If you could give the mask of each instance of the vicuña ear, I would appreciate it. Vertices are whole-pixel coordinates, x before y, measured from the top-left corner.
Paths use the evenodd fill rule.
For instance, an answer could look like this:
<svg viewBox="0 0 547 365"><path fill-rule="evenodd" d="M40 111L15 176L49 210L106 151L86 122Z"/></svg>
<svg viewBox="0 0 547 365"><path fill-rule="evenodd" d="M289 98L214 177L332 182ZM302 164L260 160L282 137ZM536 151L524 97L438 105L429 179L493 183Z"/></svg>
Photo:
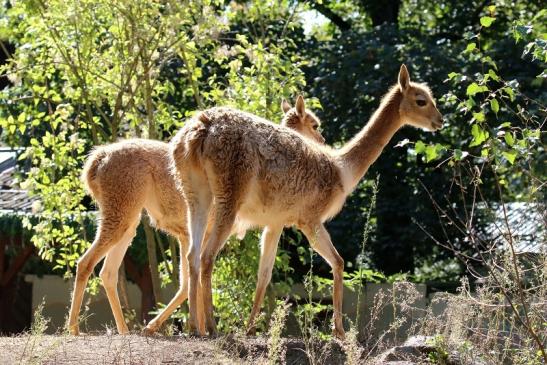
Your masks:
<svg viewBox="0 0 547 365"><path fill-rule="evenodd" d="M281 103L281 108L283 112L284 113L286 114L291 108L291 106L286 99L283 99Z"/></svg>
<svg viewBox="0 0 547 365"><path fill-rule="evenodd" d="M297 98L296 103L296 107L297 115L300 117L304 117L305 113L305 104L304 99L302 95L299 95Z"/></svg>
<svg viewBox="0 0 547 365"><path fill-rule="evenodd" d="M398 77L399 86L402 92L404 92L409 89L410 79L409 72L404 64L402 64L400 68L400 71Z"/></svg>

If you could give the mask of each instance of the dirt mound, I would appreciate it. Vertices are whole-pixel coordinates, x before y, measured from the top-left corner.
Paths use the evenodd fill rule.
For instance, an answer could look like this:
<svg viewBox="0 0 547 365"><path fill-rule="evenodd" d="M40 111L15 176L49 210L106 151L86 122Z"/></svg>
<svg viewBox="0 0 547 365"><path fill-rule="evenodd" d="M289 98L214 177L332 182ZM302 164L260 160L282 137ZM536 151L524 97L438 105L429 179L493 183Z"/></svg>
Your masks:
<svg viewBox="0 0 547 365"><path fill-rule="evenodd" d="M179 336L168 337L162 336L147 337L137 334L133 334L125 336L104 334L106 335L82 335L77 337L66 335L24 335L13 337L0 337L0 364L69 364L73 365L96 364L220 364L254 364L267 363L268 352L267 339L263 337L250 338L230 335L214 339ZM313 352L314 357L322 360L321 363L336 364L345 364L345 354L337 342L318 342L313 348L307 347L301 339L284 339L281 356L285 364L308 364L308 352Z"/></svg>

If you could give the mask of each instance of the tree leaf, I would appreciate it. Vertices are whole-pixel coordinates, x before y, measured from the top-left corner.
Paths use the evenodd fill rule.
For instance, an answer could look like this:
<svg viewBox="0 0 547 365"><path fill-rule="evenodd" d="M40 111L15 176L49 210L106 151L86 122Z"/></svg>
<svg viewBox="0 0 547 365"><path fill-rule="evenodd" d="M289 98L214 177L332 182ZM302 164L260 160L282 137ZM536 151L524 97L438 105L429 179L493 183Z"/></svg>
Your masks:
<svg viewBox="0 0 547 365"><path fill-rule="evenodd" d="M479 122L483 122L485 120L485 116L483 112L479 112L477 113L473 113L473 116L475 120Z"/></svg>
<svg viewBox="0 0 547 365"><path fill-rule="evenodd" d="M429 162L434 160L440 158L440 154L445 148L442 144L438 143L437 143L433 145L432 144L427 146L425 152L426 158L426 162Z"/></svg>
<svg viewBox="0 0 547 365"><path fill-rule="evenodd" d="M499 81L500 79L499 77L493 69L489 69L488 74L490 77L491 78L496 81Z"/></svg>
<svg viewBox="0 0 547 365"><path fill-rule="evenodd" d="M438 156L437 149L436 151L435 145L428 145L426 148L425 152L426 156L426 162L429 162L436 159Z"/></svg>
<svg viewBox="0 0 547 365"><path fill-rule="evenodd" d="M514 101L515 97L515 95L513 89L510 87L505 87L501 89L509 96L509 97L511 101Z"/></svg>
<svg viewBox="0 0 547 365"><path fill-rule="evenodd" d="M467 87L466 94L469 96L473 96L477 94L478 93L488 91L488 89L486 86L482 85L478 85L477 83L473 82Z"/></svg>
<svg viewBox="0 0 547 365"><path fill-rule="evenodd" d="M415 151L417 154L424 153L426 148L425 144L421 141L417 141L415 144Z"/></svg>
<svg viewBox="0 0 547 365"><path fill-rule="evenodd" d="M469 43L467 46L465 51L467 52L471 52L476 49L476 43Z"/></svg>
<svg viewBox="0 0 547 365"><path fill-rule="evenodd" d="M470 144L470 147L478 146L485 142L488 138L490 133L486 131L479 127L478 124L473 124L471 132L473 139Z"/></svg>
<svg viewBox="0 0 547 365"><path fill-rule="evenodd" d="M499 104L496 98L494 98L490 100L490 106L492 111L497 115L497 114L499 110Z"/></svg>
<svg viewBox="0 0 547 365"><path fill-rule="evenodd" d="M509 133L505 133L504 137L505 141L509 146L513 146L514 144L514 138L512 133L508 132Z"/></svg>
<svg viewBox="0 0 547 365"><path fill-rule="evenodd" d="M502 153L502 154L507 160L511 165L513 165L517 156L517 152L513 150L509 151L507 151Z"/></svg>
<svg viewBox="0 0 547 365"><path fill-rule="evenodd" d="M17 121L20 123L24 123L24 122L26 118L26 113L24 111L18 116Z"/></svg>
<svg viewBox="0 0 547 365"><path fill-rule="evenodd" d="M487 16L485 16L480 18L480 22L483 27L490 27L493 22L495 19L495 18Z"/></svg>

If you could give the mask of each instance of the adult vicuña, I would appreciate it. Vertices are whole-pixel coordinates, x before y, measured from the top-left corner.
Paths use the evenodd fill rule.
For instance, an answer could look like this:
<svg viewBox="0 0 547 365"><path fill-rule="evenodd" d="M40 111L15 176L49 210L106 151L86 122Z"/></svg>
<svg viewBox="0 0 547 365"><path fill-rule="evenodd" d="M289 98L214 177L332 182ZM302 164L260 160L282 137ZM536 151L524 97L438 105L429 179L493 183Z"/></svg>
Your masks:
<svg viewBox="0 0 547 365"><path fill-rule="evenodd" d="M274 124L253 115L229 108L214 108L202 112L186 124L171 142L174 162L187 204L191 242L188 255L189 279L190 330L196 333L196 292L199 279L203 292L203 302L207 329L210 334L217 332L213 316L211 277L214 259L229 235L236 216L241 224L265 227L262 242L262 258L274 257L282 227L294 225L304 233L312 246L331 266L334 278L333 299L334 313L333 334L340 338L344 337L342 319L343 261L333 245L323 223L338 213L347 197L398 129L407 124L433 131L442 127L442 118L427 86L410 82L407 68L402 64L398 77L398 83L391 88L366 126L349 143L337 150L304 139L289 129ZM271 262L259 270L259 287L270 280ZM207 241L202 247L209 211L214 201L212 228Z"/></svg>
<svg viewBox="0 0 547 365"><path fill-rule="evenodd" d="M126 251L136 232L142 210L145 209L156 227L176 237L179 241L181 260L179 273L181 286L174 297L163 311L149 323L146 329L148 333L154 332L187 297L187 266L188 237L186 223L186 204L176 185L176 181L171 173L169 147L167 143L142 139L133 139L99 147L90 154L83 169L82 178L88 192L96 201L100 211L100 216L97 233L93 243L78 261L69 319L69 329L72 334L79 334L78 318L84 292L89 276L98 262L106 256L100 275L114 316L118 332L123 335L129 331L123 316L117 289L118 271ZM304 99L299 95L295 108L291 108L288 102L283 99L282 106L284 113L282 124L321 144L324 140L318 130L319 121L312 112L305 109ZM235 226L234 231L243 232Z"/></svg>

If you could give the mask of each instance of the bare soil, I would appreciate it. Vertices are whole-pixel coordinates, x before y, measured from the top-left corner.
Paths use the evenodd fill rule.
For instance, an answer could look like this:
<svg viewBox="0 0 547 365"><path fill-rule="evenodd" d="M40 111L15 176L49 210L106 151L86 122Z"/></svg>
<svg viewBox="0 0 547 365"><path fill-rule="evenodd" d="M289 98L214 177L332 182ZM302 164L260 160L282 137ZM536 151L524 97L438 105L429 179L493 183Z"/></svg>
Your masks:
<svg viewBox="0 0 547 365"><path fill-rule="evenodd" d="M147 337L137 334L124 336L103 334L104 335L82 335L77 337L66 335L31 335L27 334L13 337L0 337L0 364L171 364L263 364L268 362L267 338L262 337L250 338L234 336L225 336L214 339L188 337L183 335L170 337L162 336ZM299 339L285 339L282 354L284 362L288 364L304 364L309 363L305 344ZM313 350L321 359L321 363L336 364L344 364L345 356L339 344L335 342L328 342Z"/></svg>

